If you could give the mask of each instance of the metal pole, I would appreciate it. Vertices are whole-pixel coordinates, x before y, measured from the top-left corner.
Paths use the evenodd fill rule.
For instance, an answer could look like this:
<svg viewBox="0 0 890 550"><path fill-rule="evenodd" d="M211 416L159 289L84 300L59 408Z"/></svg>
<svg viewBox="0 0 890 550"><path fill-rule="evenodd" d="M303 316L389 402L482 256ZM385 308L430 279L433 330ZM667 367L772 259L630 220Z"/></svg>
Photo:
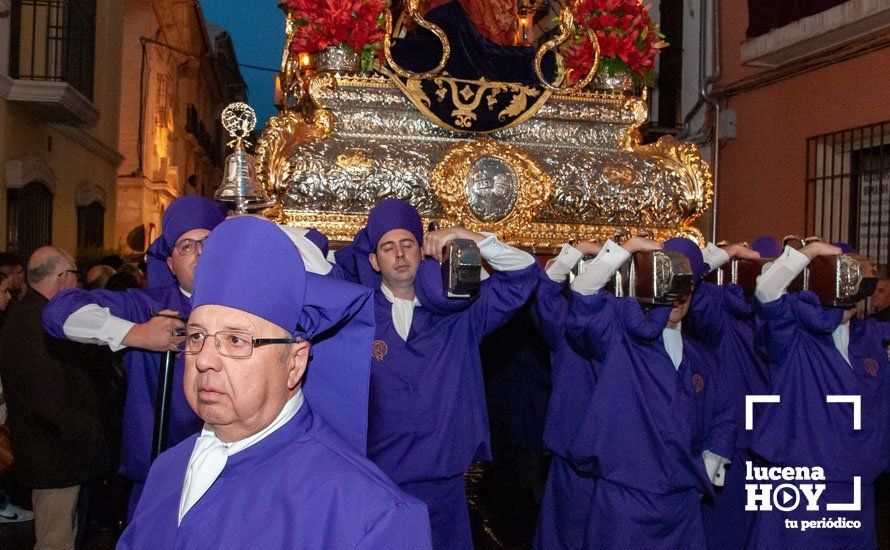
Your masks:
<svg viewBox="0 0 890 550"><path fill-rule="evenodd" d="M152 461L167 448L170 411L170 404L173 386L173 370L175 359L175 353L171 351L163 352L156 396L154 425L151 452Z"/></svg>

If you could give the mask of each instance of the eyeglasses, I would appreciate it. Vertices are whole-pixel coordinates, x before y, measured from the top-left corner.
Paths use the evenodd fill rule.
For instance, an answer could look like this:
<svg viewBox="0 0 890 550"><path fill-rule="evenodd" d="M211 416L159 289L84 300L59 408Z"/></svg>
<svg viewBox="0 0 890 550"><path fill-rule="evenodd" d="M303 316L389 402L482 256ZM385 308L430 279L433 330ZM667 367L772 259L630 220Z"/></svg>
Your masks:
<svg viewBox="0 0 890 550"><path fill-rule="evenodd" d="M218 352L225 357L238 358L247 358L251 356L255 347L271 344L284 344L295 343L296 340L288 338L253 338L250 334L234 331L219 331L214 334L210 334L200 331L185 332L185 339L177 345L178 349L188 355L194 355L201 352L207 339L212 338Z"/></svg>
<svg viewBox="0 0 890 550"><path fill-rule="evenodd" d="M175 244L175 249L181 254L179 255L187 256L191 255L203 249L203 244L207 237L203 239L182 239Z"/></svg>

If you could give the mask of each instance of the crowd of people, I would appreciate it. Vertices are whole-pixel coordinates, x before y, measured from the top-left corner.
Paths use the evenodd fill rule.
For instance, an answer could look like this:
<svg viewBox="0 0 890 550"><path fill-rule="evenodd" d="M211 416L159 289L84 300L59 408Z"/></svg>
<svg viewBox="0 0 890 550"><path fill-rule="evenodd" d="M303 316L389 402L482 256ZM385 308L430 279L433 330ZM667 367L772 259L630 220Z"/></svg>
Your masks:
<svg viewBox="0 0 890 550"><path fill-rule="evenodd" d="M525 307L549 351L551 388L542 439L551 460L532 545L539 549L663 548L872 548L876 546L874 484L890 460L890 361L890 280L882 279L870 300L873 316L855 316L862 308L826 306L811 290L789 289L814 258L852 252L846 245L817 242L787 246L768 236L751 243L701 247L686 238L571 243L542 267L537 258L490 235L456 227L425 231L416 208L396 198L379 202L351 244L333 252L319 231L280 226L258 216L227 217L220 204L190 195L174 201L164 214L162 232L146 253L144 269L109 258L81 274L70 253L50 246L35 250L24 267L13 255L0 255L0 379L4 385L15 482L28 488L38 548L75 548L97 480L110 480L116 471L131 483L119 548L344 548L465 549L474 547L464 479L472 463L493 459L480 344ZM614 291L615 274L636 255L659 250L687 260L690 289L666 303L645 301ZM820 468L822 507L751 507L752 470ZM447 297L441 267L448 244L457 239L473 241L486 265L478 293L468 299ZM154 458L152 447L161 356L175 352L166 451ZM709 275L737 260L770 259L753 287L715 282ZM857 503L838 515L857 528L790 528L827 517L827 503ZM747 396L776 396L781 406L758 406L752 424ZM31 520L31 513L0 496L0 504L19 520ZM826 400L826 396L855 396L855 407Z"/></svg>

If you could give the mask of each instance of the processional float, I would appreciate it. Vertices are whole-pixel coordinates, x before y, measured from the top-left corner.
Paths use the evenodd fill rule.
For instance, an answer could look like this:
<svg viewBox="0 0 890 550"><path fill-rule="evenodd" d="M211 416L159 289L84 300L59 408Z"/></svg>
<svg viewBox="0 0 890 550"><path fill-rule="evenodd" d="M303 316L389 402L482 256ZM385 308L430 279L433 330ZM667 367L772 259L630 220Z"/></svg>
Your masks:
<svg viewBox="0 0 890 550"><path fill-rule="evenodd" d="M256 145L257 179L274 203L264 214L289 225L318 228L334 242L348 242L365 223L370 208L384 198L397 197L413 203L425 221L496 233L508 243L545 253L572 239L600 239L620 234L646 234L662 239L681 234L701 241L701 233L691 224L711 204L712 182L709 168L693 145L668 136L644 145L639 128L649 119L646 90L591 88L597 63L573 85L558 50L573 32L571 9L565 8L557 34L527 56L528 70L537 82L514 82L459 78L448 72L449 57L460 54L442 27L421 15L417 0L409 0L395 29L408 20L427 31L433 42L433 61L426 70L406 68L418 46L402 47L401 57L390 10L386 10L385 60L369 73L359 73L355 55L348 47L331 47L316 56L314 66L286 45L279 79L282 98L280 113L268 120ZM292 14L287 15L288 45L296 27Z"/></svg>

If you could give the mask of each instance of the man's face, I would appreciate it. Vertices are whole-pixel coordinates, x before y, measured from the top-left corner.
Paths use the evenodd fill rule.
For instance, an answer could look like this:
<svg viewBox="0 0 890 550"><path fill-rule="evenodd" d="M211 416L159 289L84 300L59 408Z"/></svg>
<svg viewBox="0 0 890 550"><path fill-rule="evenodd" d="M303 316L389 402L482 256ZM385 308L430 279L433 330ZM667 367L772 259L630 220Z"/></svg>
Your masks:
<svg viewBox="0 0 890 550"><path fill-rule="evenodd" d="M271 344L254 347L251 356L242 358L227 357L221 354L213 337L207 335L200 353L185 355L184 389L189 404L202 419L213 427L218 437L225 441L239 440L258 432L275 419L288 399L294 395L301 382L308 360L309 343L304 342L289 344ZM219 330L243 333L245 339L256 338L279 338L288 337L283 329L260 317L228 307L206 304L197 308L191 313L186 333L216 334Z"/></svg>
<svg viewBox="0 0 890 550"><path fill-rule="evenodd" d="M8 286L9 291L15 293L21 292L24 282L24 271L23 266L19 265L13 266L5 266L0 269L0 273L2 273L9 279Z"/></svg>
<svg viewBox="0 0 890 550"><path fill-rule="evenodd" d="M691 296L687 295L681 299L674 302L669 318L669 322L675 324L680 323L687 313L689 309L691 301Z"/></svg>
<svg viewBox="0 0 890 550"><path fill-rule="evenodd" d="M873 306L875 311L880 311L890 306L890 279L881 279L878 283L876 290L871 298Z"/></svg>
<svg viewBox="0 0 890 550"><path fill-rule="evenodd" d="M395 229L386 233L380 240L376 249L376 253L372 253L369 257L372 267L381 274L384 281L392 288L401 288L413 284L414 280L421 258L421 249L415 238L409 231L401 229Z"/></svg>
<svg viewBox="0 0 890 550"><path fill-rule="evenodd" d="M167 260L167 265L177 280L181 288L190 294L193 290L193 285L195 269L201 252L203 247L203 243L197 243L192 241L201 241L209 235L211 231L204 229L194 229L185 233L178 239L170 257ZM189 244L190 240L192 253L184 255L180 250L180 246Z"/></svg>
<svg viewBox="0 0 890 550"><path fill-rule="evenodd" d="M79 283L77 275L77 268L76 263L69 259L61 264L64 268L64 271L60 271L58 276L59 284L58 288L60 292L77 287Z"/></svg>

